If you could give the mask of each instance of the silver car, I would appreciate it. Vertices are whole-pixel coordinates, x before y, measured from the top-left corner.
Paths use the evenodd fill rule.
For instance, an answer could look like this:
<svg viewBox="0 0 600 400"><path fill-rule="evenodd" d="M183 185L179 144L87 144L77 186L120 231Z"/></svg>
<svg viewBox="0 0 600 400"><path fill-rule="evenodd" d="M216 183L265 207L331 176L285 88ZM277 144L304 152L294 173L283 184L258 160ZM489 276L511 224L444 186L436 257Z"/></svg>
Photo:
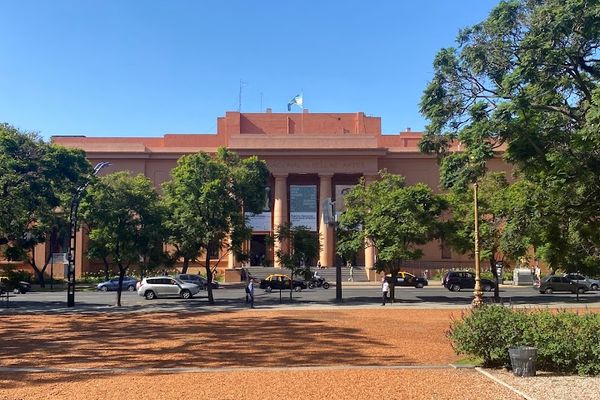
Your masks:
<svg viewBox="0 0 600 400"><path fill-rule="evenodd" d="M568 278L575 282L587 285L589 289L594 290L598 290L600 287L600 280L595 279L584 276L580 274L574 273L570 273L565 275Z"/></svg>
<svg viewBox="0 0 600 400"><path fill-rule="evenodd" d="M185 283L178 279L166 276L162 276L158 277L144 278L141 283L138 289L138 294L149 300L159 297L180 297L184 299L188 299L192 297L200 291L200 289L197 285L189 283Z"/></svg>

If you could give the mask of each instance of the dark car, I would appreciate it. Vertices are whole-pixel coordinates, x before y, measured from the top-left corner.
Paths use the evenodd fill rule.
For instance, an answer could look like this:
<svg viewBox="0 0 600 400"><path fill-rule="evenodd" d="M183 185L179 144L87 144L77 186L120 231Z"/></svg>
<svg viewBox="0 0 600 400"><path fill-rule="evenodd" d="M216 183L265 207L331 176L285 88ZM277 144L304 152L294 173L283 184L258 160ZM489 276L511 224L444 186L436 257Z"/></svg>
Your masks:
<svg viewBox="0 0 600 400"><path fill-rule="evenodd" d="M443 286L452 291L459 291L462 289L474 289L475 285L475 274L471 272L467 271L452 271L447 273L444 277L443 282ZM491 280L485 278L481 278L480 281L481 289L487 292L491 291L496 287L495 283Z"/></svg>
<svg viewBox="0 0 600 400"><path fill-rule="evenodd" d="M402 286L409 287L422 288L428 285L428 280L422 277L417 277L411 273L405 272L399 272L397 276L395 286ZM392 280L391 276L386 277L387 281L391 284Z"/></svg>
<svg viewBox="0 0 600 400"><path fill-rule="evenodd" d="M261 280L260 284L260 288L266 290L264 291L270 292L274 289L278 290L281 289L290 289L290 284L291 280L289 276L281 274L272 274ZM292 286L295 291L301 291L302 289L306 289L307 285L306 282L299 280L294 280Z"/></svg>
<svg viewBox="0 0 600 400"><path fill-rule="evenodd" d="M0 277L0 293L9 292L18 292L24 294L31 290L31 283L24 281L20 281L8 278L3 276L4 277Z"/></svg>
<svg viewBox="0 0 600 400"><path fill-rule="evenodd" d="M544 278L541 282L539 288L540 293L550 294L556 291L564 291L574 293L583 293L589 290L588 286L586 284L573 281L567 277L551 275Z"/></svg>
<svg viewBox="0 0 600 400"><path fill-rule="evenodd" d="M207 284L207 280L203 277L199 275L195 274L177 274L175 277L183 282L196 284L202 290L206 289ZM213 280L211 283L211 288L215 289L219 288L219 283Z"/></svg>
<svg viewBox="0 0 600 400"><path fill-rule="evenodd" d="M569 273L564 276L575 282L580 283L587 285L589 289L594 290L594 291L599 289L600 287L600 280L587 277L577 273Z"/></svg>
<svg viewBox="0 0 600 400"><path fill-rule="evenodd" d="M97 286L97 290L104 291L112 291L118 289L119 278L115 277L107 281L99 283ZM122 286L122 290L135 291L136 289L137 279L129 276L124 276Z"/></svg>

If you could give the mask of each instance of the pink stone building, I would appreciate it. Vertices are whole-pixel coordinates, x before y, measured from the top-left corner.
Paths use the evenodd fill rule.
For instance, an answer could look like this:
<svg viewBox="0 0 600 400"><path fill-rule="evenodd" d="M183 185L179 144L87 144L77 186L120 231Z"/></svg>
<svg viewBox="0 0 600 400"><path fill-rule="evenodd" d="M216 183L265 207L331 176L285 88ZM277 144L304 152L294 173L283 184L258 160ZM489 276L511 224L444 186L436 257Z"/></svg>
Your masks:
<svg viewBox="0 0 600 400"><path fill-rule="evenodd" d="M437 190L439 179L438 166L434 157L419 152L418 144L422 134L411 131L382 135L380 118L367 116L363 113L309 113L307 109L302 113L273 113L269 110L265 113L250 113L228 112L217 120L217 134L166 134L162 137L109 137L53 136L54 143L85 150L92 164L102 161L111 162L111 166L102 170L103 174L124 170L143 174L153 181L157 188L168 179L177 159L183 155L200 151L214 153L218 147L225 146L242 156L255 155L266 161L271 174L264 213L250 218L254 234L247 246L251 263L257 265L273 259L273 249L266 245L265 238L278 225L288 221L297 225L304 225L319 233L322 241L320 261L323 266L334 266L336 261L334 231L324 222L322 205L327 197L337 201L337 206L341 206L343 191L363 177L368 181L376 179L378 171L383 169L405 176L407 184L422 182ZM455 254L438 241L424 246L424 258L407 264L407 269L420 275L425 270L472 265L472 259ZM95 270L100 266L88 263L85 254L86 243L84 235L80 234L77 265L78 275L83 271ZM356 265L364 265L367 271L372 267L376 256L372 248L366 248L354 261ZM233 271L239 266L233 256L229 256L217 266L227 276L234 276ZM500 159L492 161L491 169L504 169L504 165Z"/></svg>

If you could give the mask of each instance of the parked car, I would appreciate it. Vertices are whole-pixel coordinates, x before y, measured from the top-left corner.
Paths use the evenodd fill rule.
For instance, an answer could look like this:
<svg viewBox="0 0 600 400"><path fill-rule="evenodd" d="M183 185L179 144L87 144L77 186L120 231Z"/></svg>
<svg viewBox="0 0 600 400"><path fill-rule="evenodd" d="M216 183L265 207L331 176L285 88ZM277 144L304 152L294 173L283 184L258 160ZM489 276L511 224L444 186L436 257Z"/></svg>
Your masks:
<svg viewBox="0 0 600 400"><path fill-rule="evenodd" d="M569 279L578 283L582 283L588 286L589 289L594 290L598 290L600 287L600 280L595 279L581 275L581 274L574 273L570 273L565 275L565 277L569 278Z"/></svg>
<svg viewBox="0 0 600 400"><path fill-rule="evenodd" d="M452 291L459 291L462 289L474 289L475 285L475 274L471 272L467 271L450 271L444 276L443 281L443 286ZM492 291L496 286L494 281L485 278L481 278L480 281L481 289L486 292Z"/></svg>
<svg viewBox="0 0 600 400"><path fill-rule="evenodd" d="M158 277L144 278L141 283L138 290L138 295L145 297L149 301L158 297L180 297L184 299L190 299L201 290L198 285L184 282L178 279L166 276L160 276Z"/></svg>
<svg viewBox="0 0 600 400"><path fill-rule="evenodd" d="M574 293L583 293L589 290L588 286L586 284L573 281L567 277L563 276L550 275L544 278L541 282L539 288L540 293L550 294L556 291L565 291Z"/></svg>
<svg viewBox="0 0 600 400"><path fill-rule="evenodd" d="M97 285L97 290L104 291L104 292L109 291L118 290L119 277L115 277L107 281L102 282ZM134 291L136 290L137 279L129 276L124 276L123 281L122 288L123 290Z"/></svg>
<svg viewBox="0 0 600 400"><path fill-rule="evenodd" d="M272 274L261 280L260 284L260 288L266 290L264 291L270 292L274 289L290 289L290 284L291 280L289 276L281 274ZM292 286L295 291L301 291L302 289L306 289L307 285L305 281L299 280L293 280Z"/></svg>
<svg viewBox="0 0 600 400"><path fill-rule="evenodd" d="M175 278L187 283L191 283L195 284L199 286L201 290L205 290L207 285L207 279L199 275L195 274L176 274ZM213 280L211 283L211 287L214 289L219 289L219 283Z"/></svg>
<svg viewBox="0 0 600 400"><path fill-rule="evenodd" d="M9 292L18 292L24 294L31 290L31 285L29 282L10 279L9 277L2 276L0 279L0 293Z"/></svg>
<svg viewBox="0 0 600 400"><path fill-rule="evenodd" d="M417 277L411 273L400 271L397 276L395 286L401 286L421 288L428 285L428 280L422 277ZM392 280L391 276L387 276L386 278L391 285Z"/></svg>

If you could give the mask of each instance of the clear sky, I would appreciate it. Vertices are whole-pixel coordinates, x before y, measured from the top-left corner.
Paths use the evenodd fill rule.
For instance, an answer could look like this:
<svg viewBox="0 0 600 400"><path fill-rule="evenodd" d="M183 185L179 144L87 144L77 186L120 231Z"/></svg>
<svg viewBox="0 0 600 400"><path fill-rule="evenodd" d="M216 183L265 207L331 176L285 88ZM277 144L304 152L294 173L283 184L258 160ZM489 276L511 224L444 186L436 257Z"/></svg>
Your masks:
<svg viewBox="0 0 600 400"><path fill-rule="evenodd" d="M483 20L499 0L435 0L423 1L383 0L362 1L200 0L0 0L0 119L22 129L39 131L42 135L78 134L90 136L160 136L166 133L216 133L216 117L238 109L240 84L243 80L241 112L258 112L270 106L276 112L286 112L287 102L303 91L305 106L312 112L364 112L368 115L381 116L383 133L396 133L410 127L413 131L424 129L426 122L419 113L420 97L432 74L432 61L438 50L453 45L458 30Z"/></svg>

